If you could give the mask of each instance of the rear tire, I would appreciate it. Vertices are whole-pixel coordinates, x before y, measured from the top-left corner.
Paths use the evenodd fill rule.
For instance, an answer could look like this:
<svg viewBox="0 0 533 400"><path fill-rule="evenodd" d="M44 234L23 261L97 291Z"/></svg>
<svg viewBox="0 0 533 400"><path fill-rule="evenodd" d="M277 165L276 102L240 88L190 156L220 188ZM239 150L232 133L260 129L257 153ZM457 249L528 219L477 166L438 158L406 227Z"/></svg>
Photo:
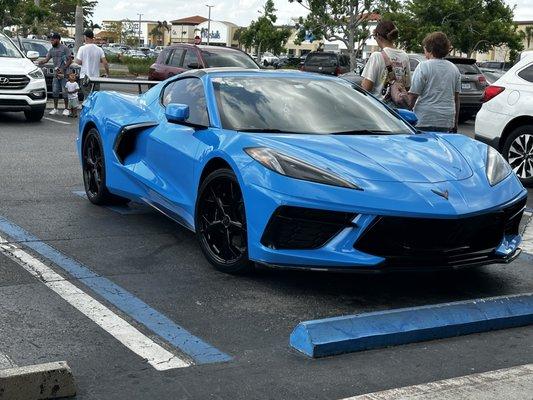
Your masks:
<svg viewBox="0 0 533 400"><path fill-rule="evenodd" d="M503 157L507 160L521 181L526 186L533 186L533 124L528 124L515 128L509 135L506 140L502 150Z"/></svg>
<svg viewBox="0 0 533 400"><path fill-rule="evenodd" d="M253 265L248 258L246 217L243 197L236 176L232 170L223 168L212 172L201 184L196 205L195 221L196 233L202 251L210 263L219 271L232 274L244 274L253 270Z"/></svg>
<svg viewBox="0 0 533 400"><path fill-rule="evenodd" d="M25 119L26 117L27 122L39 122L43 118L45 111L45 107L41 107L43 108L34 108L29 111L24 111Z"/></svg>
<svg viewBox="0 0 533 400"><path fill-rule="evenodd" d="M98 205L110 205L125 204L130 201L125 198L111 194L108 190L106 184L106 176L104 152L99 133L94 127L85 135L82 147L82 166L85 191L88 199L92 203Z"/></svg>

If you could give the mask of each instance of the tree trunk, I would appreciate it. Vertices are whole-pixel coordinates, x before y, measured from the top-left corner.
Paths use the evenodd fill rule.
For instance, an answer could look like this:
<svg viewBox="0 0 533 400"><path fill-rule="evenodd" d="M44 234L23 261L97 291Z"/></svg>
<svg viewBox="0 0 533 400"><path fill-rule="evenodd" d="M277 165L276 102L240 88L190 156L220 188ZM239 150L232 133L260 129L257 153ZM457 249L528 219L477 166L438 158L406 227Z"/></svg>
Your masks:
<svg viewBox="0 0 533 400"><path fill-rule="evenodd" d="M83 9L82 7L79 3L76 7L75 16L75 41L74 54L76 55L79 48L83 43Z"/></svg>

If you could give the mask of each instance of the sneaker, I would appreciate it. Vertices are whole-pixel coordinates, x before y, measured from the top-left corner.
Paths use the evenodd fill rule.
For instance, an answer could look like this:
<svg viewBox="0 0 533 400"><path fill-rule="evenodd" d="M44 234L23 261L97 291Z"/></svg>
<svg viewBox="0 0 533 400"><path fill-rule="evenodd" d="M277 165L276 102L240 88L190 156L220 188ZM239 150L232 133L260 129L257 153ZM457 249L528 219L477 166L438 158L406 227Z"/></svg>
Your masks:
<svg viewBox="0 0 533 400"><path fill-rule="evenodd" d="M68 109L64 109L62 113L63 116L69 116L70 114L69 110Z"/></svg>
<svg viewBox="0 0 533 400"><path fill-rule="evenodd" d="M56 108L52 109L49 113L49 115L54 115L58 113L58 110Z"/></svg>

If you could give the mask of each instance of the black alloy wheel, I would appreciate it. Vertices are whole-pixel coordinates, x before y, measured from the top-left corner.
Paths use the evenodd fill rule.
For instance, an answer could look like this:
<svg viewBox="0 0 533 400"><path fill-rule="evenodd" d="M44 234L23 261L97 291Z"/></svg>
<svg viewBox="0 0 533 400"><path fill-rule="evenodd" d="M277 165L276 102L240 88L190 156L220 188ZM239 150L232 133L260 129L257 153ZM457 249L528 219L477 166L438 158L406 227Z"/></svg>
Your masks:
<svg viewBox="0 0 533 400"><path fill-rule="evenodd" d="M235 174L229 169L221 169L210 173L201 185L196 206L196 216L195 220L197 236L202 250L206 257L215 268L223 272L237 274L252 271L252 263L248 260L246 222L244 200Z"/></svg>
<svg viewBox="0 0 533 400"><path fill-rule="evenodd" d="M524 125L513 130L507 139L502 152L505 158L509 163L516 174L525 185L533 185L533 125Z"/></svg>
<svg viewBox="0 0 533 400"><path fill-rule="evenodd" d="M123 204L128 202L129 200L112 194L108 191L106 186L105 165L104 153L100 137L98 131L93 128L87 134L84 139L82 149L82 164L84 185L87 198L94 204L100 205L115 204Z"/></svg>

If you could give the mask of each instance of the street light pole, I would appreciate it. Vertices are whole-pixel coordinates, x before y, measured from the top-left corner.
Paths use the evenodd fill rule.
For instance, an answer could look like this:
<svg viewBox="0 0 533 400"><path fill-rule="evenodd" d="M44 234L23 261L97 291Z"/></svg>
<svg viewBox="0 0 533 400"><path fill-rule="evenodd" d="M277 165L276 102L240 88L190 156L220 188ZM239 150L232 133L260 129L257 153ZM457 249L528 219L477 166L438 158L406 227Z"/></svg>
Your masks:
<svg viewBox="0 0 533 400"><path fill-rule="evenodd" d="M207 5L206 3L206 8L207 6L209 10L208 17L208 24L207 41L207 45L211 44L210 43L210 31L211 13L211 8L215 7L212 5Z"/></svg>
<svg viewBox="0 0 533 400"><path fill-rule="evenodd" d="M141 45L141 18L143 14L137 13L137 14L139 17L138 35L138 46L140 49Z"/></svg>

